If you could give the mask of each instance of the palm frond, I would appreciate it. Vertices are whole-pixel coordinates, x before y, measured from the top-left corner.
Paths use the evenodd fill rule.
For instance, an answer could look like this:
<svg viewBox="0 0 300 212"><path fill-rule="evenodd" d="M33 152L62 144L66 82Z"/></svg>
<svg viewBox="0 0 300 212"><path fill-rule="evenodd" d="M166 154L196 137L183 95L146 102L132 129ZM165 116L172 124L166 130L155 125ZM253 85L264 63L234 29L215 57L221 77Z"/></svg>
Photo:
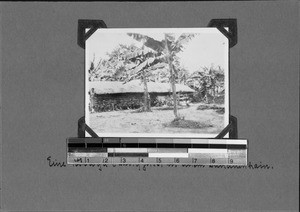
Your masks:
<svg viewBox="0 0 300 212"><path fill-rule="evenodd" d="M143 43L146 47L150 48L155 51L158 52L162 52L164 49L164 43L162 41L158 41L152 38L145 35L144 35L137 33L127 33L127 35L140 42L144 42Z"/></svg>
<svg viewBox="0 0 300 212"><path fill-rule="evenodd" d="M195 34L193 33L183 33L183 35L182 33L174 43L173 41L172 48L171 50L176 53L177 53L183 50L183 46L187 43L194 37L195 37Z"/></svg>

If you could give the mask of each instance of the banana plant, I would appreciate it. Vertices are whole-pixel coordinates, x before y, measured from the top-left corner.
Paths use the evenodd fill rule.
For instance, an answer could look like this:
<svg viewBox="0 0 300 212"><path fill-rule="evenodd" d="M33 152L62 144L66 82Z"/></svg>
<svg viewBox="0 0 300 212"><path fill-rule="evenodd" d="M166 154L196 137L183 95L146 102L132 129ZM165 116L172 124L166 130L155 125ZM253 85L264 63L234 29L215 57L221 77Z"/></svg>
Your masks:
<svg viewBox="0 0 300 212"><path fill-rule="evenodd" d="M122 45L117 46L112 52L108 53L107 54L107 55L109 59L102 59L101 57L97 64L95 62L95 54L90 66L89 73L91 80L96 81L94 80L103 81L124 81L128 78L128 74L126 70L126 65L131 62L127 60L127 55L131 53L136 51L137 47L134 45L129 45L129 46L120 44Z"/></svg>
<svg viewBox="0 0 300 212"><path fill-rule="evenodd" d="M154 76L154 71L157 71L162 69L165 65L162 59L158 53L147 47L143 45L141 49L137 49L132 53L128 55L127 54L127 59L131 61L133 63L126 65L127 69L128 77L124 82L125 83L135 79L139 79L142 81L144 88L144 104L143 111L151 111L150 98L150 96L148 90L148 86L147 84L150 78Z"/></svg>
<svg viewBox="0 0 300 212"><path fill-rule="evenodd" d="M190 76L187 81L187 84L195 89L205 97L202 98L207 100L208 93L209 94L213 97L213 101L215 99L216 95L216 93L219 93L220 88L224 88L224 70L219 66L217 70L215 67L211 66L210 68L206 67L202 67L201 69L194 72Z"/></svg>
<svg viewBox="0 0 300 212"><path fill-rule="evenodd" d="M174 61L177 53L183 50L185 44L196 35L192 33L184 33L180 35L176 40L174 33L165 33L164 39L160 41L154 39L148 36L137 33L128 33L129 36L138 41L143 43L143 46L147 47L153 50L157 54L154 54L154 58L152 58L149 66L159 63L169 70L170 79L169 80L171 85L174 107L174 112L175 118L178 118L177 107L177 102L176 87L175 85L176 81L175 76L176 78L177 72L174 66ZM150 68L146 70L151 70Z"/></svg>

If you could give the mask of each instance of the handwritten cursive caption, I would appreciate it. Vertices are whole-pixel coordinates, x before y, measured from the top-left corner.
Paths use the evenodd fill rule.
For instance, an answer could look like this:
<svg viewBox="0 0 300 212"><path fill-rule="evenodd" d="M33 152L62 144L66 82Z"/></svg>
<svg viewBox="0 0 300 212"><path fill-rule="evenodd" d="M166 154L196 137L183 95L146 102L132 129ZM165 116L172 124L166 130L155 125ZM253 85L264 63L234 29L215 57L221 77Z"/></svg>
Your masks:
<svg viewBox="0 0 300 212"><path fill-rule="evenodd" d="M269 164L265 164L261 162L256 163L252 162L248 162L248 166L226 165L203 165L197 164L193 165L185 164L67 164L66 162L57 160L51 156L49 156L45 159L47 159L47 163L49 167L63 168L64 167L87 167L96 168L100 171L102 171L106 168L125 167L135 167L140 171L147 171L147 168L154 167L161 167L159 168L166 167L176 168L179 167L187 168L218 169L231 169L237 170L235 169L246 170L271 170L275 168Z"/></svg>

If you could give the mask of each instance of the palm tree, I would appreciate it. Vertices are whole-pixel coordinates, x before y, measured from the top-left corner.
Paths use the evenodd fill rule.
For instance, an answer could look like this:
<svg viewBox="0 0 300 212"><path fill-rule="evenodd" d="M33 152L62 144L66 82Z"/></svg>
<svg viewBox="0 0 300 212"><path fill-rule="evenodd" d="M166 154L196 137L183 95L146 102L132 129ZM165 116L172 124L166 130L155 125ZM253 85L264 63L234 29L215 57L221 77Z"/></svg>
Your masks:
<svg viewBox="0 0 300 212"><path fill-rule="evenodd" d="M169 69L170 75L170 81L172 92L174 107L174 114L176 118L178 118L177 107L177 99L175 82L175 76L177 73L173 63L174 62L174 58L176 54L183 50L184 44L188 42L195 35L188 33L184 33L179 36L177 40L175 38L175 34L171 33L165 33L165 38L161 41L156 40L148 36L136 33L128 33L128 35L134 38L134 39L143 43L143 46L149 47L150 48L157 53L157 58L154 59L156 59L163 65Z"/></svg>

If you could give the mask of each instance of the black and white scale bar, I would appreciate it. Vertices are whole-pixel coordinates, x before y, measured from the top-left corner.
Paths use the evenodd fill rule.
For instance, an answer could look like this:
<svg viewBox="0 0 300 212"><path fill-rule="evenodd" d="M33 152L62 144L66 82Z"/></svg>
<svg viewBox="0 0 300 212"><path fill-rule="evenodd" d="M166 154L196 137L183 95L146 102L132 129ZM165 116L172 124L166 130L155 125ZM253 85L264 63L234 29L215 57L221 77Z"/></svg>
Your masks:
<svg viewBox="0 0 300 212"><path fill-rule="evenodd" d="M93 138L90 137L86 138L68 138L67 141L69 143L87 143L88 145L94 143L96 144L101 143L108 143L129 144L137 144L137 143L141 144L146 143L150 144L157 143L157 144L161 143L182 144L247 144L247 140L243 139L220 139L192 138Z"/></svg>
<svg viewBox="0 0 300 212"><path fill-rule="evenodd" d="M95 138L72 138L67 140L68 154L67 160L68 164L96 164L100 163L116 164L120 163L135 164L145 163L154 164L160 163L165 164L175 163L184 164L194 164L235 165L247 165L247 140L229 139L176 139L134 138L135 139L128 138L124 139L116 138L111 139L103 138L93 139Z"/></svg>
<svg viewBox="0 0 300 212"><path fill-rule="evenodd" d="M125 144L115 143L68 143L68 148L72 149L73 148L77 148L75 149L82 148L90 149L95 148L115 148L119 147L126 148L201 148L220 149L247 149L247 145L245 144L197 144L189 143L191 144L185 143L187 144L171 143L129 143Z"/></svg>

